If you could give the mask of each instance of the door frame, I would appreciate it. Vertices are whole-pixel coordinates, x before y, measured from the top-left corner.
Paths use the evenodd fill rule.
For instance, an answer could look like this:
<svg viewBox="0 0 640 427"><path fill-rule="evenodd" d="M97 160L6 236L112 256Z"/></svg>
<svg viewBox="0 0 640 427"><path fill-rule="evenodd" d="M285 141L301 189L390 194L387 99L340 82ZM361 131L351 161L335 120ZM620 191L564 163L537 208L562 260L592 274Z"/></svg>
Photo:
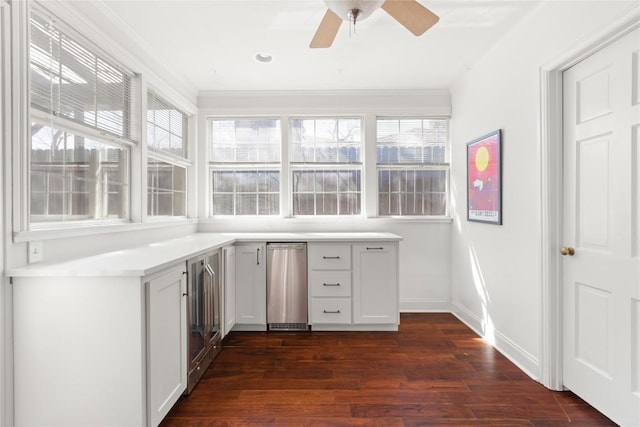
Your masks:
<svg viewBox="0 0 640 427"><path fill-rule="evenodd" d="M562 264L558 253L563 244L563 85L562 75L564 71L598 51L608 46L632 31L640 27L640 9L612 23L568 51L564 52L540 67L540 128L539 151L541 159L541 255L541 334L540 381L546 387L553 390L563 390L563 326L562 322L563 312L562 284L563 280Z"/></svg>

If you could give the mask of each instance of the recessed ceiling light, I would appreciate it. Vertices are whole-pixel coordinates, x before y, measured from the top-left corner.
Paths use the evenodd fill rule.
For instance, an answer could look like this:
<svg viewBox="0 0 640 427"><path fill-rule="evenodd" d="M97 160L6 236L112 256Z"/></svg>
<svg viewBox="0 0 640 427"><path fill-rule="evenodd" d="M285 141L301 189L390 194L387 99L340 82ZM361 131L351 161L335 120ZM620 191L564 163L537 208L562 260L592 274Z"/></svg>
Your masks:
<svg viewBox="0 0 640 427"><path fill-rule="evenodd" d="M273 58L271 54L267 52L259 52L254 57L256 61L263 63L267 63L272 62Z"/></svg>

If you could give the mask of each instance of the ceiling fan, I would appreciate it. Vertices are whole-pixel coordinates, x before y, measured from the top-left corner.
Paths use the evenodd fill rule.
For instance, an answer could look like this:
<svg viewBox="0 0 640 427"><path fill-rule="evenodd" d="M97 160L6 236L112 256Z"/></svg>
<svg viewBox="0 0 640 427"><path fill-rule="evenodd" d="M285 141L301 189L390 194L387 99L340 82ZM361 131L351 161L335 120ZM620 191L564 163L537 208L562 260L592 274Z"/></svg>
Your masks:
<svg viewBox="0 0 640 427"><path fill-rule="evenodd" d="M423 6L416 0L324 0L328 8L310 44L310 48L327 48L331 46L335 38L343 20L354 24L366 18L377 9L381 8L416 36L421 35L438 22L439 17Z"/></svg>

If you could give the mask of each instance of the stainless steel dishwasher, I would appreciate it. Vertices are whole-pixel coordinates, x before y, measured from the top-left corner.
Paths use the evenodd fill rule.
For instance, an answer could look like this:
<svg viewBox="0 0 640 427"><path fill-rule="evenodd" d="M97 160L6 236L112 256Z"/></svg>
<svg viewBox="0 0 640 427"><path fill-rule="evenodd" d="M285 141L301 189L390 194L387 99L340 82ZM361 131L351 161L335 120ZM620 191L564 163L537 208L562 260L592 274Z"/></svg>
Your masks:
<svg viewBox="0 0 640 427"><path fill-rule="evenodd" d="M307 254L307 243L267 243L267 322L269 330L308 330Z"/></svg>

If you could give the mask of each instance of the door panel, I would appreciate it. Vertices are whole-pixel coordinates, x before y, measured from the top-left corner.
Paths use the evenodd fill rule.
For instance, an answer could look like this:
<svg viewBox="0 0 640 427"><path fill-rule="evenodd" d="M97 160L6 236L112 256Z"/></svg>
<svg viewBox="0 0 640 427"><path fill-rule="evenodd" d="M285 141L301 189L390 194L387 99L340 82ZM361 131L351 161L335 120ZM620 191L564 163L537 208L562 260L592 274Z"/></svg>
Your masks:
<svg viewBox="0 0 640 427"><path fill-rule="evenodd" d="M577 202L578 206L576 213L577 230L576 243L578 247L588 247L601 250L608 250L609 234L609 207L606 201L610 199L609 190L609 145L611 134L604 136L577 142L577 158L578 166L576 183L578 195Z"/></svg>
<svg viewBox="0 0 640 427"><path fill-rule="evenodd" d="M640 104L637 96L638 80L638 42L640 32L636 30L564 72L564 200L563 238L565 247L575 247L575 252L567 250L563 259L563 384L620 425L640 425L640 322L639 312L640 274L638 226L639 221L638 132L640 125Z"/></svg>
<svg viewBox="0 0 640 427"><path fill-rule="evenodd" d="M606 68L582 79L577 82L577 123L582 124L611 113L610 102L609 104L610 96L610 69Z"/></svg>
<svg viewBox="0 0 640 427"><path fill-rule="evenodd" d="M635 161L632 161L632 188L634 189L632 192L633 205L635 210L635 215L632 215L632 228L635 232L635 237L632 246L632 256L636 258L640 257L640 125L638 126L634 126L632 133L632 154L631 158Z"/></svg>
<svg viewBox="0 0 640 427"><path fill-rule="evenodd" d="M632 348L632 389L634 393L639 394L640 392L640 328L636 327L632 332L633 333L632 340L633 343ZM634 299L632 303L632 320L634 325L640 325L640 300Z"/></svg>
<svg viewBox="0 0 640 427"><path fill-rule="evenodd" d="M607 379L611 379L611 364L610 351L612 347L611 342L610 323L612 298L611 293L598 288L576 282L576 314L575 331L576 341L575 356L577 360Z"/></svg>

